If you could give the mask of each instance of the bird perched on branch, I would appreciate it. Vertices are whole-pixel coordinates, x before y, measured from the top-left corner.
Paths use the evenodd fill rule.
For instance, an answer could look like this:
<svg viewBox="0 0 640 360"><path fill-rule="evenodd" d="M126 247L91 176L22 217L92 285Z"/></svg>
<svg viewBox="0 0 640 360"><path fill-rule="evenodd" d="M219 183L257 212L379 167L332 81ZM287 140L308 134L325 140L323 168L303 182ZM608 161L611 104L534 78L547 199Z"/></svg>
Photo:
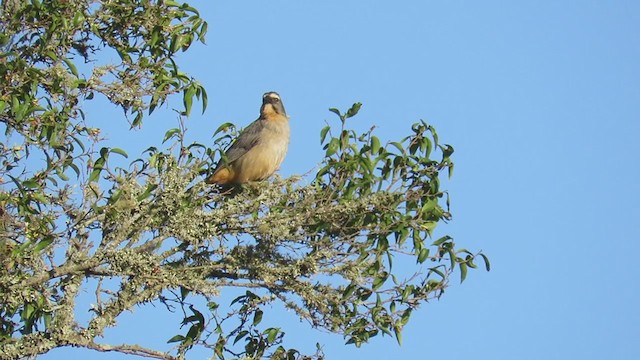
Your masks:
<svg viewBox="0 0 640 360"><path fill-rule="evenodd" d="M204 181L209 184L227 185L232 184L241 184L246 182L263 180L269 177L278 169L285 157L288 147L290 135L289 121L280 97L276 92L268 92L264 94L259 118L246 127L228 149L223 157L219 162L213 174Z"/></svg>

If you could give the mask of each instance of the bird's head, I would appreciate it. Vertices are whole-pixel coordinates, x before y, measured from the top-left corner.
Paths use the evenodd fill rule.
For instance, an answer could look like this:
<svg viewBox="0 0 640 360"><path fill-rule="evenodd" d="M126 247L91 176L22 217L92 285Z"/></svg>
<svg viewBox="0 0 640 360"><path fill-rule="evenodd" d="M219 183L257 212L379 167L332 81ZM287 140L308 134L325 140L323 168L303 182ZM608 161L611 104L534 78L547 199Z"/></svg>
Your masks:
<svg viewBox="0 0 640 360"><path fill-rule="evenodd" d="M286 116L286 112L283 105L280 97L278 93L274 92L268 92L263 95L263 103L261 109L261 113L262 117L266 117L274 115L279 115Z"/></svg>

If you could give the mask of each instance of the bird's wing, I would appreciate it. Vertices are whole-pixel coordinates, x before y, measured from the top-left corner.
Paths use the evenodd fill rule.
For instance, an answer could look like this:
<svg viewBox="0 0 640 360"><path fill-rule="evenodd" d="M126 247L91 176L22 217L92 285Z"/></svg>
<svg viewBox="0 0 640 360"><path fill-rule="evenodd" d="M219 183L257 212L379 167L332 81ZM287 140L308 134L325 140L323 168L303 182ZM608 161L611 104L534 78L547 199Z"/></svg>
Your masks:
<svg viewBox="0 0 640 360"><path fill-rule="evenodd" d="M260 138L260 133L262 129L263 125L259 119L258 119L242 130L238 137L229 148L226 152L226 163L229 164L236 160L246 153L258 143ZM220 163L218 166L222 165Z"/></svg>

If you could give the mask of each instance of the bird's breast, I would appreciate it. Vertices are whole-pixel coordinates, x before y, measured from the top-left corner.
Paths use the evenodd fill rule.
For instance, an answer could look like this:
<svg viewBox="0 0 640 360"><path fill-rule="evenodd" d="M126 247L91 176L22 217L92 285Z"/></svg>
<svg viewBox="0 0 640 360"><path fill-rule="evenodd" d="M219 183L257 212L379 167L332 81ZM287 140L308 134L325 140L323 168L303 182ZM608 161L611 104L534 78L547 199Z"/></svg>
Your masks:
<svg viewBox="0 0 640 360"><path fill-rule="evenodd" d="M287 117L281 117L280 119L268 120L266 121L261 140L258 145L261 149L272 157L275 167L273 171L277 169L283 161L288 149L288 145L290 141L290 129Z"/></svg>
<svg viewBox="0 0 640 360"><path fill-rule="evenodd" d="M274 173L279 167L284 159L288 149L290 130L287 117L282 117L282 119L264 119L257 143L243 156L237 160L234 168L238 169L238 182L242 182L266 179Z"/></svg>

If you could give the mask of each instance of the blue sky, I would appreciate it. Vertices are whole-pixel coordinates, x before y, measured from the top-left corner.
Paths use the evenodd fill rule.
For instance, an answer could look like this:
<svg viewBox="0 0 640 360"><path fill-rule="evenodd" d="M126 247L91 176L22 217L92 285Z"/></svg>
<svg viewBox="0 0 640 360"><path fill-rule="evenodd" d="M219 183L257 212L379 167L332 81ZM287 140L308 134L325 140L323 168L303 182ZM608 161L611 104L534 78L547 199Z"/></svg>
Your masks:
<svg viewBox="0 0 640 360"><path fill-rule="evenodd" d="M196 46L181 58L183 68L207 86L210 106L204 116L195 115L188 123L191 139L206 143L219 124L228 121L244 126L256 118L263 91L278 90L291 117L292 137L289 153L280 171L283 176L307 173L323 158L318 133L327 121L335 121L328 107L345 109L358 100L364 104L352 126L364 130L376 124L378 137L394 141L407 134L412 123L422 118L436 127L442 141L454 145L456 167L453 179L445 184L452 197L453 221L439 229L467 248L482 250L492 258L492 272L472 271L462 286L455 281L442 299L422 307L405 329L402 347L391 338L377 338L360 349L343 345L342 338L305 329L291 318L293 344L309 350L317 340L323 343L327 358L512 359L640 359L639 267L640 193L640 1L444 1L252 1L193 2L210 25L206 46ZM170 110L147 119L142 130L123 132L128 127L118 111L87 103L89 121L108 123L112 145L127 149L130 155L161 141L163 132L177 124ZM167 339L161 328L173 334L179 318L157 319L158 314L144 310L125 316L123 326L110 332L107 339L127 340L141 335L160 345ZM49 360L74 358L119 359L119 355L63 349L40 357ZM155 330L145 334L131 325L152 324Z"/></svg>

